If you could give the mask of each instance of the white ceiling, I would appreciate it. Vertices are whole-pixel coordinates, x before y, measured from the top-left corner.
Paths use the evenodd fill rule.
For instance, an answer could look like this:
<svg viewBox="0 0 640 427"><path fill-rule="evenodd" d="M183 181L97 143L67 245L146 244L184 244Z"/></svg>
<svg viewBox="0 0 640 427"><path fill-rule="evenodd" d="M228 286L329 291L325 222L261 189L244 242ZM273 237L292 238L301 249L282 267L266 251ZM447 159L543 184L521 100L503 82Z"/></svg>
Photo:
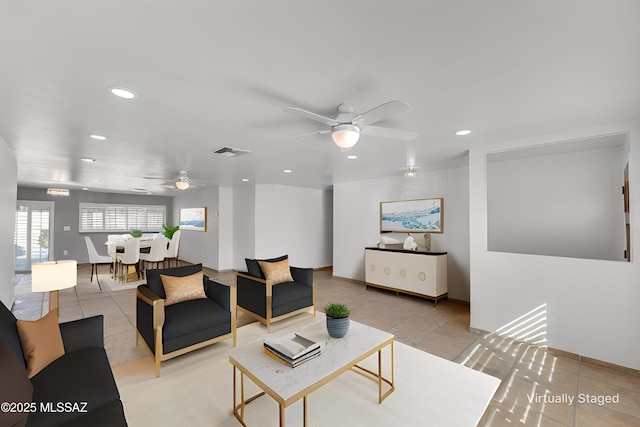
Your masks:
<svg viewBox="0 0 640 427"><path fill-rule="evenodd" d="M304 1L288 0L256 1L44 1L4 0L0 6L0 135L18 159L18 184L123 192L142 187L156 194L177 194L179 190L163 188L164 180L145 177L173 178L181 170L211 186L234 186L270 183L322 188L341 182L401 174L409 164L426 170L465 164L470 147L640 118L640 0L551 0L535 1L489 0ZM322 124L281 111L285 107L298 107L334 117L339 103L350 102L360 113L394 98L411 104L411 110L376 124L419 132L418 139L407 142L364 136L347 154L334 145L328 134L283 141L279 139L327 128ZM251 154L236 158L215 157L210 151L223 145L249 150ZM139 93L136 100L122 100L106 92L109 86L125 86ZM105 134L107 142L92 141L88 134ZM456 137L453 130L472 129L470 136ZM96 158L95 164L81 163L80 157ZM359 156L349 161L346 154Z"/></svg>

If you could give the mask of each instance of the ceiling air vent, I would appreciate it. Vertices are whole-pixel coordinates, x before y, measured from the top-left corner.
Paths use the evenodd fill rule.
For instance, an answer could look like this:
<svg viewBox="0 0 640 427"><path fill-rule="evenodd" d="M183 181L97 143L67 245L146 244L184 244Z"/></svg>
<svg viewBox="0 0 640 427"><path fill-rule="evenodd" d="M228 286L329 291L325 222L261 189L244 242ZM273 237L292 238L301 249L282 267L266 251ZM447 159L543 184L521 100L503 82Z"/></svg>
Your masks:
<svg viewBox="0 0 640 427"><path fill-rule="evenodd" d="M238 149L230 147L221 147L213 150L212 149L212 153L215 154L227 157L236 157L250 153L248 152L250 151Z"/></svg>

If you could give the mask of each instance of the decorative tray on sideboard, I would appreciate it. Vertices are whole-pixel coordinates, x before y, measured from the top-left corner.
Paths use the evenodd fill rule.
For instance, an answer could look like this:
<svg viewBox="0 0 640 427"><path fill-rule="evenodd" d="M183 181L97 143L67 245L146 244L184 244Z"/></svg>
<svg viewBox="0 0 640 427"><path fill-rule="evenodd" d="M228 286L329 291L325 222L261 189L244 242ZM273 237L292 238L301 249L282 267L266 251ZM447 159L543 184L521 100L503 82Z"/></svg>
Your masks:
<svg viewBox="0 0 640 427"><path fill-rule="evenodd" d="M434 256L443 255L447 255L447 251L441 252L434 252L416 251L401 249L386 248L370 247L365 247L366 250L374 250L390 252L397 252L414 254L421 255L430 255Z"/></svg>

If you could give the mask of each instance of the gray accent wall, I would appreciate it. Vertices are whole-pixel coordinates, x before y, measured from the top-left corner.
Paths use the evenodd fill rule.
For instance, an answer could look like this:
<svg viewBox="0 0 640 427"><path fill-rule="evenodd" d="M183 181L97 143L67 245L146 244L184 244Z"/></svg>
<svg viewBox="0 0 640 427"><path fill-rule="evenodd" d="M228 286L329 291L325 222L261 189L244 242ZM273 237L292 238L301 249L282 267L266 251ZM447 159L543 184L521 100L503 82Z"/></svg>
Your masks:
<svg viewBox="0 0 640 427"><path fill-rule="evenodd" d="M167 209L167 222L172 223L172 198L162 196L110 193L72 190L69 197L56 197L47 195L45 188L23 187L18 187L17 200L46 201L51 201L55 202L54 215L54 228L53 232L54 248L54 260L69 259L75 259L80 264L89 262L85 239L85 235L90 236L99 253L106 255L106 248L103 244L107 239L107 233L79 233L79 203L103 203L149 205L165 205ZM69 226L70 231L64 231L64 226ZM13 203L13 215L15 215L15 203ZM68 250L68 255L64 255L64 250Z"/></svg>

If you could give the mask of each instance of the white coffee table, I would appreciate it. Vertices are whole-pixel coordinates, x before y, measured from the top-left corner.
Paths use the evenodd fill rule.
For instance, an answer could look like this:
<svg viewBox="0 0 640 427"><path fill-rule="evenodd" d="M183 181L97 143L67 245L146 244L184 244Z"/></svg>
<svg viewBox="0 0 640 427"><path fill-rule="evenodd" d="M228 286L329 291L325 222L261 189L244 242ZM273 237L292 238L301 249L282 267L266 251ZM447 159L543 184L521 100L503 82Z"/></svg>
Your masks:
<svg viewBox="0 0 640 427"><path fill-rule="evenodd" d="M321 355L294 368L289 367L262 352L262 342L256 342L232 349L229 353L229 361L234 367L233 394L234 416L246 427L244 416L245 405L265 394L271 396L279 405L279 414L280 426L284 427L285 408L303 398L303 423L307 426L307 395L352 368L356 368L373 376L378 384L379 404L395 390L394 379L394 335L356 322L351 321L348 334L340 339L331 338L326 331L326 326L322 321L296 331L301 335L322 344ZM264 391L245 400L244 394L244 375ZM376 353L378 353L378 372L373 372L357 364ZM390 379L383 377L382 349L390 346ZM237 403L237 375L236 370L240 371L240 403ZM383 383L387 384L387 390L383 393Z"/></svg>

